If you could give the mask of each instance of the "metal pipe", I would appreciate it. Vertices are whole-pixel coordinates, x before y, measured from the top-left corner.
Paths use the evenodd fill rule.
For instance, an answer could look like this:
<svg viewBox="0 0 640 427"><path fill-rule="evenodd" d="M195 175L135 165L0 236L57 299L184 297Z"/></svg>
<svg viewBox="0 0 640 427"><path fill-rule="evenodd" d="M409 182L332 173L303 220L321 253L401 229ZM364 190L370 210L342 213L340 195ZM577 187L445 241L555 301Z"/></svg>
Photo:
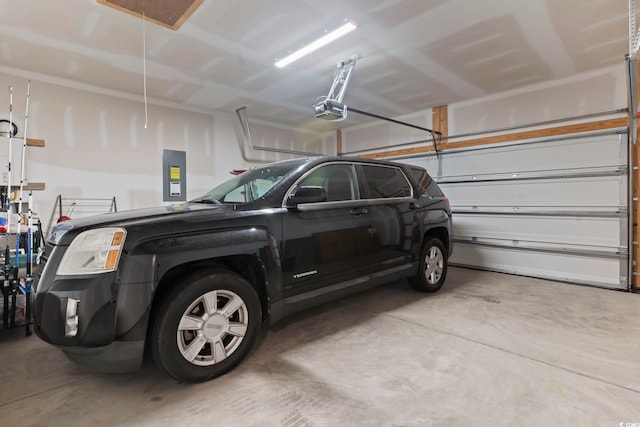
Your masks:
<svg viewBox="0 0 640 427"><path fill-rule="evenodd" d="M248 107L244 106L235 110L236 113L239 119L242 132L245 143L253 150L271 152L295 155L306 156L327 156L324 154L316 153L292 150L282 149L269 147L255 146L253 145L249 125L248 116L246 111ZM244 118L242 116L244 113Z"/></svg>
<svg viewBox="0 0 640 427"><path fill-rule="evenodd" d="M630 59L628 54L626 58L628 86L628 101L629 131L627 141L628 148L627 152L628 182L628 193L627 197L628 209L628 238L627 245L628 249L627 282L627 290L632 291L633 285L632 281L633 273L634 248L633 243L633 233L634 215L635 215L633 203L634 186L633 173L633 157L634 147L637 142L637 107L638 103L637 94L638 88L637 59Z"/></svg>
<svg viewBox="0 0 640 427"><path fill-rule="evenodd" d="M69 197L71 198L63 198L63 200L85 201L101 201L110 202L114 201L115 197L109 198L75 198Z"/></svg>
<svg viewBox="0 0 640 427"><path fill-rule="evenodd" d="M21 154L21 167L19 191L18 204L18 228L16 242L15 265L19 266L19 258L21 226L23 223L23 196L25 185L26 173L25 175L26 156L28 123L29 115L30 94L31 80L28 80L27 87L27 91L25 115L24 123L23 140Z"/></svg>
<svg viewBox="0 0 640 427"><path fill-rule="evenodd" d="M12 157L13 133L12 129L9 130L8 159L7 168L8 172L7 179L7 187L6 207L7 217L5 239L4 268L5 280L5 286L8 279L9 271L9 266L11 265L10 256L10 251L9 247L10 243L11 223L11 211L12 179ZM10 125L13 125L12 110L13 112L13 90L11 86L9 86L9 119Z"/></svg>

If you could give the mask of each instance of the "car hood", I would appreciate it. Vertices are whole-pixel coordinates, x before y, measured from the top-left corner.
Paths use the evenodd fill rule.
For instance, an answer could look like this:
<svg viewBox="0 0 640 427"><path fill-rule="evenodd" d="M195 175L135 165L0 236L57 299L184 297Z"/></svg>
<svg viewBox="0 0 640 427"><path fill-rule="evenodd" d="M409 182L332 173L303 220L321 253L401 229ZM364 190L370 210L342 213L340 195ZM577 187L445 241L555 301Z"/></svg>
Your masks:
<svg viewBox="0 0 640 427"><path fill-rule="evenodd" d="M97 226L109 224L124 224L133 220L146 219L150 219L170 215L182 214L207 210L233 210L235 205L212 205L188 203L181 204L130 210L113 213L109 213L71 220L74 228L82 228L88 226Z"/></svg>
<svg viewBox="0 0 640 427"><path fill-rule="evenodd" d="M54 242L58 242L61 237L69 231L79 231L86 229L107 226L124 226L156 221L163 217L172 218L188 216L212 211L222 213L235 210L236 206L229 204L224 205L220 204L213 205L189 203L123 211L119 212L102 214L83 218L74 219L56 224L51 230L47 240Z"/></svg>

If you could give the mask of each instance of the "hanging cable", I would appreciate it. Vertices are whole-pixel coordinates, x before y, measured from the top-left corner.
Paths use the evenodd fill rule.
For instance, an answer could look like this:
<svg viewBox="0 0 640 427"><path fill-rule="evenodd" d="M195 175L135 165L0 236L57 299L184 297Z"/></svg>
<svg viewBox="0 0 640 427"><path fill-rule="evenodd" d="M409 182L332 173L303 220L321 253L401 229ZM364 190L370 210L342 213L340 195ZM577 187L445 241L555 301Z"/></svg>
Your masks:
<svg viewBox="0 0 640 427"><path fill-rule="evenodd" d="M147 92L146 69L146 45L145 22L145 14L143 10L142 17L142 25L143 47L143 85L144 99L145 119L144 128L147 129L148 119L148 113Z"/></svg>

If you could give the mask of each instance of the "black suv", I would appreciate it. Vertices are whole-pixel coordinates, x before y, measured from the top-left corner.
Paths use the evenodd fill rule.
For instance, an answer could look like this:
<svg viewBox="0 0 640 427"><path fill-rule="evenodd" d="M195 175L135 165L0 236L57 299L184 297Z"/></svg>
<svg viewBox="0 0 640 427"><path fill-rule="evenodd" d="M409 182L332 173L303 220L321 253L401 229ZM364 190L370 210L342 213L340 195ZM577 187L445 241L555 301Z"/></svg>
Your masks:
<svg viewBox="0 0 640 427"><path fill-rule="evenodd" d="M448 257L452 250L452 219L448 200L423 168L396 163L343 157L322 157L283 161L253 169L236 176L201 197L184 204L116 213L63 222L51 228L35 279L35 329L40 338L62 349L71 359L101 372L123 372L140 368L146 349L152 354L156 362L174 378L187 382L205 381L229 371L245 357L271 324L290 314L386 282L408 277L413 288L427 292L438 291L446 278Z"/></svg>

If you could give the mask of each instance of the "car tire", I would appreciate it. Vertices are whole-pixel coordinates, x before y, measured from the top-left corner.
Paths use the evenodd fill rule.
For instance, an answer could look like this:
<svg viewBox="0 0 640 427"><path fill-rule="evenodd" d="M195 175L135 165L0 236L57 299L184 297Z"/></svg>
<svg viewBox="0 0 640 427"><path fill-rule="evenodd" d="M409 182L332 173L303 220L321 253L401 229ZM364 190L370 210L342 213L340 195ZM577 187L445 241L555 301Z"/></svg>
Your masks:
<svg viewBox="0 0 640 427"><path fill-rule="evenodd" d="M256 291L252 285L242 277L226 270L211 270L197 272L183 280L163 300L156 314L151 335L151 346L153 358L160 367L177 380L190 383L207 381L229 371L239 364L249 353L258 335L261 326L262 312L260 301Z"/></svg>
<svg viewBox="0 0 640 427"><path fill-rule="evenodd" d="M441 288L446 278L448 263L448 254L442 242L436 238L429 238L424 244L421 253L417 275L409 279L411 286L418 291L427 292L436 292Z"/></svg>

